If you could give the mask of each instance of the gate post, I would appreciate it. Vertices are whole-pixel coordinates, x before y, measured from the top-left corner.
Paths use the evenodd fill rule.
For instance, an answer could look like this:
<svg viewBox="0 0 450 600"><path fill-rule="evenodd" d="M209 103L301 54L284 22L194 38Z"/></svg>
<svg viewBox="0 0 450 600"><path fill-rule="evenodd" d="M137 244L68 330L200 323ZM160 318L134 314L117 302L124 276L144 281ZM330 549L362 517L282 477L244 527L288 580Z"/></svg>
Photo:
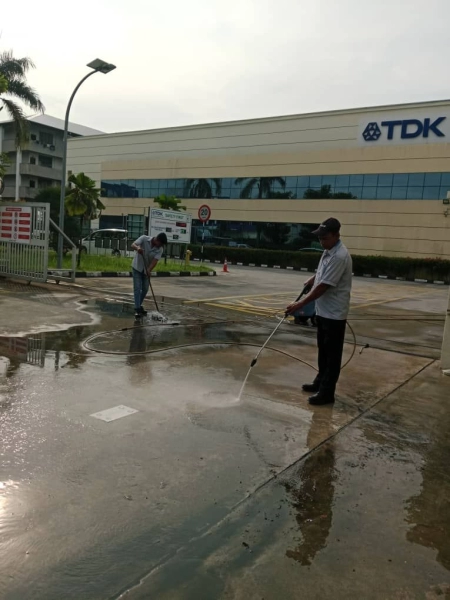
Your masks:
<svg viewBox="0 0 450 600"><path fill-rule="evenodd" d="M441 369L446 375L450 375L450 289L446 316L444 332L442 348L441 357Z"/></svg>

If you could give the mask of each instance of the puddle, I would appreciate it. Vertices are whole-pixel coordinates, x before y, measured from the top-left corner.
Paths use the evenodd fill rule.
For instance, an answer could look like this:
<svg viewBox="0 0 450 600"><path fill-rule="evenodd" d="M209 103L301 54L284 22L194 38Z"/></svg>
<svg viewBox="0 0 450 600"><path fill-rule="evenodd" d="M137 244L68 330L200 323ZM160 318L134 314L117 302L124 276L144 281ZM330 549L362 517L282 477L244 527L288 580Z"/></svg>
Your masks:
<svg viewBox="0 0 450 600"><path fill-rule="evenodd" d="M87 350L114 354L131 353L143 353L183 346L192 346L206 344L255 344L255 347L263 343L267 335L266 330L259 327L241 323L207 323L182 325L169 321L163 324L157 322L147 325L137 324L133 327L126 328L119 330L99 333L87 339L83 345Z"/></svg>

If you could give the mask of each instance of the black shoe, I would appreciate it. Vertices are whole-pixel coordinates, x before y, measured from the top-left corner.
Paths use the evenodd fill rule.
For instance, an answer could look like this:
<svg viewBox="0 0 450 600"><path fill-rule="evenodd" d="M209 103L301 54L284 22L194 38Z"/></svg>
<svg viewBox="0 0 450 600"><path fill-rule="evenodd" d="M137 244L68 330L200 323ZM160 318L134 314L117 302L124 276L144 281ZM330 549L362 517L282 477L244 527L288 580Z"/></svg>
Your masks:
<svg viewBox="0 0 450 600"><path fill-rule="evenodd" d="M144 316L140 308L136 308L135 311L135 319L139 319L143 317Z"/></svg>
<svg viewBox="0 0 450 600"><path fill-rule="evenodd" d="M334 396L325 394L321 394L320 391L309 398L308 400L310 405L320 405L331 404L335 402L335 400Z"/></svg>
<svg viewBox="0 0 450 600"><path fill-rule="evenodd" d="M318 392L319 390L319 385L314 383L310 384L303 384L302 386L302 390L306 392Z"/></svg>
<svg viewBox="0 0 450 600"><path fill-rule="evenodd" d="M141 305L140 310L141 315L146 316L148 313Z"/></svg>

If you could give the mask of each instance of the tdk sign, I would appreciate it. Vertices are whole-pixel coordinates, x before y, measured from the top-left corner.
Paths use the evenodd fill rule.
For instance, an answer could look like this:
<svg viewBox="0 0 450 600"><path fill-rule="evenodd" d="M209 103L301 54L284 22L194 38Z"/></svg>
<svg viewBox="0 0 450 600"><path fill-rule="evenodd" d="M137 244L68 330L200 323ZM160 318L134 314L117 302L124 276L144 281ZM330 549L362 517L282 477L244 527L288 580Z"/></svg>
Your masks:
<svg viewBox="0 0 450 600"><path fill-rule="evenodd" d="M447 118L444 116L433 119L427 118L422 120L414 119L401 120L383 121L379 124L375 122L368 123L362 134L364 140L368 142L377 141L386 134L387 140L393 140L396 132L399 132L399 137L403 140L419 138L427 138L434 136L441 138L446 136L439 127Z"/></svg>

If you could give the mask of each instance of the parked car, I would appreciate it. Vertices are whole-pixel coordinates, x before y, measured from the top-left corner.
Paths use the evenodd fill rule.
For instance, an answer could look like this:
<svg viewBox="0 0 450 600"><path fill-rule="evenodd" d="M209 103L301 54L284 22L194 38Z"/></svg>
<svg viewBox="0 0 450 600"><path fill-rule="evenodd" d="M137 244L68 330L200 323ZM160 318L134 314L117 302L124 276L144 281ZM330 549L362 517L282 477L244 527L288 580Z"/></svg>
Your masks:
<svg viewBox="0 0 450 600"><path fill-rule="evenodd" d="M127 249L127 230L121 229L101 229L92 233L87 237L82 240L81 251L88 254L122 256L133 256L134 252Z"/></svg>
<svg viewBox="0 0 450 600"><path fill-rule="evenodd" d="M312 247L307 247L309 248L302 248L298 251L303 252L318 252L322 253L323 251L323 249L316 248Z"/></svg>

